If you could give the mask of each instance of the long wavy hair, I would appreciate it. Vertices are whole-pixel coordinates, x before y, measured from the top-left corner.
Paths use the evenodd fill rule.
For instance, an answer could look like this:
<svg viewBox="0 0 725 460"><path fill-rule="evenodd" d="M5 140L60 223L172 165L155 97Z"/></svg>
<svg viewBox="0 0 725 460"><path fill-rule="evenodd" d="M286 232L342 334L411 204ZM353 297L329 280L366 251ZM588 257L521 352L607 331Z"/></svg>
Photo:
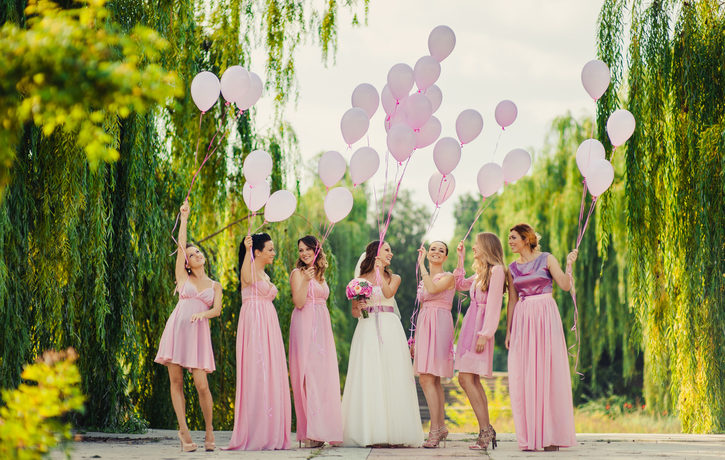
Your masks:
<svg viewBox="0 0 725 460"><path fill-rule="evenodd" d="M482 250L481 257L475 257L472 266L477 275L477 287L484 292L488 291L490 282L492 268L496 265L501 265L504 270L505 279L503 289L505 293L507 286L507 281L508 277L507 268L503 261L503 249L500 240L495 234L487 232L483 232L476 235L476 242Z"/></svg>
<svg viewBox="0 0 725 460"><path fill-rule="evenodd" d="M380 240L376 240L371 242L366 246L365 253L365 257L361 263L360 268L360 277L368 273L373 271L375 263L375 259L378 254L378 249L380 245ZM392 272L389 267L385 267L384 271L388 276L392 276Z"/></svg>
<svg viewBox="0 0 725 460"><path fill-rule="evenodd" d="M301 241L307 248L314 250L317 255L314 262L315 274L319 282L324 280L324 273L328 265L325 254L320 245L316 237L311 235L307 235L297 240L298 248ZM303 269L307 267L305 263L298 257L296 264L296 268Z"/></svg>

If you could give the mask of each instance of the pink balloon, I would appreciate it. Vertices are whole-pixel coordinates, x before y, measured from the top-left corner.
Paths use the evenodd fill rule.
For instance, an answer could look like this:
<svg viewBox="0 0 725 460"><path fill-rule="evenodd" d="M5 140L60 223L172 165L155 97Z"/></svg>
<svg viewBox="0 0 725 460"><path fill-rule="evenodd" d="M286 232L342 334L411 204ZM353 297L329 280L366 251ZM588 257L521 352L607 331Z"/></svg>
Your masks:
<svg viewBox="0 0 725 460"><path fill-rule="evenodd" d="M586 183L588 189L592 196L597 197L606 191L612 184L614 176L614 170L610 162L605 159L597 159L590 166Z"/></svg>
<svg viewBox="0 0 725 460"><path fill-rule="evenodd" d="M220 82L216 75L211 72L204 71L197 74L192 81L190 89L192 98L195 104L201 112L206 112L215 104L219 97L221 87Z"/></svg>
<svg viewBox="0 0 725 460"><path fill-rule="evenodd" d="M369 126L369 119L365 110L358 107L354 107L347 110L341 120L341 132L346 144L351 145L363 137L368 130Z"/></svg>
<svg viewBox="0 0 725 460"><path fill-rule="evenodd" d="M520 149L515 149L508 152L503 161L502 166L505 183L511 183L516 181L525 175L531 166L532 160L530 155L526 150L518 148Z"/></svg>
<svg viewBox="0 0 725 460"><path fill-rule="evenodd" d="M398 107L398 110L384 120L385 131L388 133L391 127L399 124L403 124L408 125L408 122L402 105Z"/></svg>
<svg viewBox="0 0 725 460"><path fill-rule="evenodd" d="M409 93L412 88L414 79L414 73L412 68L408 64L400 63L394 65L389 71L387 77L387 85L393 97L398 100L408 96Z"/></svg>
<svg viewBox="0 0 725 460"><path fill-rule="evenodd" d="M422 56L416 63L414 67L414 77L416 85L419 90L425 90L437 81L441 72L440 62L431 56Z"/></svg>
<svg viewBox="0 0 725 460"><path fill-rule="evenodd" d="M387 115L389 115L395 112L398 102L391 92L387 84L386 84L381 92L380 99L384 110ZM401 104L407 97L407 96L399 100Z"/></svg>
<svg viewBox="0 0 725 460"><path fill-rule="evenodd" d="M364 83L357 86L353 91L351 99L352 106L362 108L371 119L378 107L380 98L377 91L373 85L366 83Z"/></svg>
<svg viewBox="0 0 725 460"><path fill-rule="evenodd" d="M252 185L256 185L262 182L271 174L273 166L273 161L269 153L263 150L254 150L245 159L243 163L243 172L246 182Z"/></svg>
<svg viewBox="0 0 725 460"><path fill-rule="evenodd" d="M483 165L480 169L477 176L477 182L481 195L486 198L496 193L504 184L504 173L502 167L495 163L490 162Z"/></svg>
<svg viewBox="0 0 725 460"><path fill-rule="evenodd" d="M347 168L346 161L340 153L336 151L328 151L322 155L318 163L318 174L324 185L329 188L333 186L342 179Z"/></svg>
<svg viewBox="0 0 725 460"><path fill-rule="evenodd" d="M630 138L634 131L636 126L636 122L634 117L628 110L620 109L612 113L608 119L606 129L612 145L618 147L626 142Z"/></svg>
<svg viewBox="0 0 725 460"><path fill-rule="evenodd" d="M481 133L483 126L483 119L478 111L471 109L467 109L460 113L456 120L456 132L461 144L465 144L469 143L477 137Z"/></svg>
<svg viewBox="0 0 725 460"><path fill-rule="evenodd" d="M514 102L507 100L503 100L498 103L495 109L495 118L498 124L504 129L512 124L516 120L517 116L517 108Z"/></svg>
<svg viewBox="0 0 725 460"><path fill-rule="evenodd" d="M443 25L439 25L432 30L429 36L428 43L429 52L431 56L440 62L450 55L456 44L456 38L454 32L450 27Z"/></svg>
<svg viewBox="0 0 725 460"><path fill-rule="evenodd" d="M420 129L430 118L432 114L432 106L430 100L425 95L418 93L414 93L405 100L405 115L409 126L415 130Z"/></svg>
<svg viewBox="0 0 725 460"><path fill-rule="evenodd" d="M248 182L243 187L243 198L248 209L252 212L256 212L264 206L268 200L270 195L270 184L263 180L262 182L254 185Z"/></svg>
<svg viewBox="0 0 725 460"><path fill-rule="evenodd" d="M247 110L255 104L261 96L263 91L263 83L260 77L255 72L249 72L250 82L249 89L236 101L237 105L240 110Z"/></svg>
<svg viewBox="0 0 725 460"><path fill-rule="evenodd" d="M249 89L250 85L251 85L249 72L243 67L238 65L234 65L226 69L222 76L220 81L221 87L221 93L226 100L231 103L237 103Z"/></svg>
<svg viewBox="0 0 725 460"><path fill-rule="evenodd" d="M266 203L264 215L265 220L269 222L279 222L287 219L294 213L297 203L296 197L290 192L286 190L278 190L270 196Z"/></svg>
<svg viewBox="0 0 725 460"><path fill-rule="evenodd" d="M432 202L437 206L441 205L444 202L453 194L456 184L455 177L451 174L444 176L438 172L436 172L429 178L428 189Z"/></svg>
<svg viewBox="0 0 725 460"><path fill-rule="evenodd" d="M443 96L440 88L436 85L432 85L423 92L429 99L431 101L433 114L435 113L441 105Z"/></svg>
<svg viewBox="0 0 725 460"><path fill-rule="evenodd" d="M430 145L437 140L441 133L442 129L441 123L435 116L431 116L429 120L421 127L419 131L415 133L416 137L416 148L419 149L426 147Z"/></svg>
<svg viewBox="0 0 725 460"><path fill-rule="evenodd" d="M402 124L398 124L392 126L388 132L387 137L387 145L388 149L394 158L400 163L401 163L409 158L415 148L415 132L408 125Z"/></svg>
<svg viewBox="0 0 725 460"><path fill-rule="evenodd" d="M583 177L587 177L591 165L594 161L606 158L605 149L601 142L596 139L587 139L581 143L576 152L576 159L577 165Z"/></svg>
<svg viewBox="0 0 725 460"><path fill-rule="evenodd" d="M378 153L370 147L360 147L352 156L350 162L350 174L354 187L366 181L374 175L378 170L380 161Z"/></svg>
<svg viewBox="0 0 725 460"><path fill-rule="evenodd" d="M434 147L433 155L434 161L438 170L441 174L446 175L453 171L460 161L461 155L461 147L457 140L451 137L446 137L439 139Z"/></svg>
<svg viewBox="0 0 725 460"><path fill-rule="evenodd" d="M327 217L331 223L335 223L346 217L351 211L353 204L353 197L351 192L347 188L341 187L337 187L328 191L324 201L324 209Z"/></svg>
<svg viewBox="0 0 725 460"><path fill-rule="evenodd" d="M606 64L600 60L590 60L583 68L581 74L581 80L584 88L591 97L596 101L604 94L610 83L610 70Z"/></svg>

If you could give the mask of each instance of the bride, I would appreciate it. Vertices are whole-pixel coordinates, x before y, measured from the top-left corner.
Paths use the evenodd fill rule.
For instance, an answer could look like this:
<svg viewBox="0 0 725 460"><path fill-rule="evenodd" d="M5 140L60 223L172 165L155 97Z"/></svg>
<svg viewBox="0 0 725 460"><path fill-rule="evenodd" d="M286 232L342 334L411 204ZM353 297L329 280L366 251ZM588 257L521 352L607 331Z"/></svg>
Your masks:
<svg viewBox="0 0 725 460"><path fill-rule="evenodd" d="M352 314L359 320L352 338L347 376L342 399L343 429L344 445L353 446L390 445L421 446L423 438L416 388L410 354L394 296L401 282L400 276L392 273L389 268L393 254L388 243L384 241L378 255L379 241L372 241L367 247L356 268L355 275L368 281L374 286L372 295L368 300L353 301ZM368 313L368 317L364 319L362 312L364 308Z"/></svg>

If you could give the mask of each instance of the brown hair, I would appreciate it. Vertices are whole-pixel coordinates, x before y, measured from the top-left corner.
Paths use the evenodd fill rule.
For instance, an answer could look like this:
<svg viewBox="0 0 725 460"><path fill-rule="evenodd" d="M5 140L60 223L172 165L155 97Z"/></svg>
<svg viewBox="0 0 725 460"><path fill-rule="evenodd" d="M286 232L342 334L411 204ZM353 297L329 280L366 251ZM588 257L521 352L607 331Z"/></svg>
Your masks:
<svg viewBox="0 0 725 460"><path fill-rule="evenodd" d="M505 293L507 286L507 269L503 261L503 249L500 240L495 234L487 232L483 232L476 235L476 242L482 250L482 257L478 258L474 257L473 268L477 275L477 287L484 292L488 291L491 275L491 271L494 266L499 265L503 267L505 278L503 289Z"/></svg>
<svg viewBox="0 0 725 460"><path fill-rule="evenodd" d="M375 260L378 254L378 249L380 245L380 240L370 241L365 250L365 257L361 263L360 268L360 276L361 276L370 272L374 270ZM392 276L392 272L390 271L389 267L385 267L384 271L388 276Z"/></svg>
<svg viewBox="0 0 725 460"><path fill-rule="evenodd" d="M298 248L301 241L306 247L307 247L315 251L316 257L314 261L315 275L319 281L324 281L324 273L328 265L325 254L321 247L317 238L311 235L307 235L297 240ZM298 257L296 264L296 268L303 269L307 267L305 263Z"/></svg>
<svg viewBox="0 0 725 460"><path fill-rule="evenodd" d="M524 242L528 244L531 250L534 251L538 248L539 244L539 237L531 226L525 223L521 223L512 227L509 231L514 231L518 233Z"/></svg>

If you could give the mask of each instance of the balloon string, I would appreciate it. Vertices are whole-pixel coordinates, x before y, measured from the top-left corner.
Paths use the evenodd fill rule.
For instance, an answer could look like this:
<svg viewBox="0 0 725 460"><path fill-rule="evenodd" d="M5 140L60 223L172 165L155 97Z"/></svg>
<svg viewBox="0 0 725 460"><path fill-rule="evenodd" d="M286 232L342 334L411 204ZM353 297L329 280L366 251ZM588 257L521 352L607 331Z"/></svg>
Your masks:
<svg viewBox="0 0 725 460"><path fill-rule="evenodd" d="M567 273L570 281L571 287L570 294L572 298L574 305L574 321L571 330L575 332L575 344L572 344L568 349L570 356L575 356L571 353L571 349L576 346L575 365L574 370L576 374L583 378L583 374L578 371L578 367L580 351L580 337L578 327L578 308L576 298L575 285L573 275L572 273Z"/></svg>
<svg viewBox="0 0 725 460"><path fill-rule="evenodd" d="M199 121L199 132L196 146L194 156L195 163L194 165L195 169L197 167L198 159L197 158L199 145L200 143L201 136L202 118L205 112L201 112L200 114Z"/></svg>
<svg viewBox="0 0 725 460"><path fill-rule="evenodd" d="M484 197L478 212L477 213L466 234L462 240L460 241L465 242L469 235L474 225L479 218L485 210L486 209L490 206L492 202L495 197L489 200L487 204L486 203L486 198Z"/></svg>
<svg viewBox="0 0 725 460"><path fill-rule="evenodd" d="M587 186L586 185L586 178L584 178L582 182L583 185L582 196L580 207L580 211L578 223L577 240L581 234L581 230L583 219L585 205L586 195Z"/></svg>
<svg viewBox="0 0 725 460"><path fill-rule="evenodd" d="M497 138L493 152L491 157L493 158L494 157L498 147L499 143L500 140L504 132L504 131L503 127L502 130L499 134Z"/></svg>
<svg viewBox="0 0 725 460"><path fill-rule="evenodd" d="M593 197L593 198L586 220L582 229L580 233L577 238L576 249L578 249L580 245L589 222L591 216L595 208L596 204L598 200L598 197Z"/></svg>

